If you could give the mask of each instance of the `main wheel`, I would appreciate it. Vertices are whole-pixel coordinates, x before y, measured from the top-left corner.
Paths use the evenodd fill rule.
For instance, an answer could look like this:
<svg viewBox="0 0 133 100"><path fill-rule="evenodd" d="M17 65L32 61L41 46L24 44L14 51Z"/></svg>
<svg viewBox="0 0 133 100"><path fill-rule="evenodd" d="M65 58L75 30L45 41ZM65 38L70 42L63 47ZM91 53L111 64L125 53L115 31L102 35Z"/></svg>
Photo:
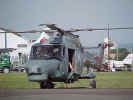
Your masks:
<svg viewBox="0 0 133 100"><path fill-rule="evenodd" d="M40 82L40 88L43 89L50 89L54 88L54 84L50 81L42 81L44 82Z"/></svg>
<svg viewBox="0 0 133 100"><path fill-rule="evenodd" d="M47 82L45 81L41 82L40 83L40 89L46 89L47 87Z"/></svg>
<svg viewBox="0 0 133 100"><path fill-rule="evenodd" d="M93 79L90 80L90 86L91 84L92 88L96 88L96 81Z"/></svg>
<svg viewBox="0 0 133 100"><path fill-rule="evenodd" d="M7 74L8 72L9 74L9 68L5 67L3 70L3 73Z"/></svg>
<svg viewBox="0 0 133 100"><path fill-rule="evenodd" d="M47 88L50 89L54 88L54 84L52 82L48 82L47 84Z"/></svg>

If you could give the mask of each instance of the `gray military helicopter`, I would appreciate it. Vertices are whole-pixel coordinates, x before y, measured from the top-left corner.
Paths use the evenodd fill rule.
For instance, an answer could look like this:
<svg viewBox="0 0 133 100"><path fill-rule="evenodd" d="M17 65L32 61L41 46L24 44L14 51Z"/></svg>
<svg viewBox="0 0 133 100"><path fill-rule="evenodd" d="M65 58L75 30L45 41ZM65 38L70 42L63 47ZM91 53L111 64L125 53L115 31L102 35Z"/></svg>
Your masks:
<svg viewBox="0 0 133 100"><path fill-rule="evenodd" d="M96 28L78 29L64 30L58 27L54 24L40 24L40 26L46 26L51 29L49 30L33 30L21 32L11 32L14 33L31 33L44 32L46 33L44 37L38 42L37 42L32 45L29 60L25 67L27 75L29 81L38 82L40 83L40 88L43 89L47 89L54 88L54 85L56 85L52 82L57 82L72 83L76 81L78 81L78 79L90 79L90 86L91 84L92 88L96 88L96 81L94 80L96 76L93 72L89 72L85 74L81 74L84 73L84 69L86 68L86 64L91 63L96 63L96 60L94 59L90 59L90 58L87 52L84 51L84 48L81 43L79 39L79 36L77 35L72 34L72 32L85 31L105 30L127 29L133 29L132 27L122 28L104 28L100 29ZM5 31L6 34L12 31ZM0 32L0 33L4 33L4 32Z"/></svg>
<svg viewBox="0 0 133 100"><path fill-rule="evenodd" d="M84 49L81 44L79 38L79 36L77 35L72 34L71 32L79 31L81 30L68 30L66 31L59 28L54 24L51 25L47 24L40 24L42 25L40 26L45 25L53 31L45 31L49 36L49 38L43 37L41 41L40 42L33 45L32 46L29 60L26 66L26 70L28 78L31 81L40 82L40 88L44 89L47 88L54 88L54 84L51 82L57 82L72 83L78 80L79 79L91 79L91 86L94 88L96 88L96 82L94 79L96 76L92 73L82 74L85 67L86 67L85 62L90 62L90 59L89 59L84 51Z"/></svg>
<svg viewBox="0 0 133 100"><path fill-rule="evenodd" d="M91 88L96 88L96 81L93 79L97 76L94 75L94 73L90 72L86 74L82 74L87 63L96 63L96 60L90 60L90 58L88 54L84 50L84 48L81 43L79 39L79 36L77 35L72 34L72 32L84 31L103 30L123 29L132 29L130 28L116 28L92 29L78 29L64 30L58 27L54 24L42 24L39 26L44 26L44 25L51 29L51 31L45 30L46 33L49 34L50 38L49 39L45 39L45 37L39 42L41 43L37 43L32 46L31 51L30 58L28 63L26 66L26 70L28 78L31 81L40 82L40 88L44 89L47 88L54 88L54 84L51 82L57 82L72 83L78 80L79 79L90 79L90 85L93 87Z"/></svg>

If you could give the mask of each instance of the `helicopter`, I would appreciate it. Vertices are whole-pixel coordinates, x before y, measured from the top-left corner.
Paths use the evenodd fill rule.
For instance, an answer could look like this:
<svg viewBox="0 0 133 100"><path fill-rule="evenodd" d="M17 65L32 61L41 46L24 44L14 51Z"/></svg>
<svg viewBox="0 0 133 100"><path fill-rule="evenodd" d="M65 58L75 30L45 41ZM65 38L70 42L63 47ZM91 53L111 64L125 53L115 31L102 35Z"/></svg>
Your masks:
<svg viewBox="0 0 133 100"><path fill-rule="evenodd" d="M84 75L80 74L83 73L83 69L86 67L84 63L88 61L87 55L84 53L84 49L81 44L79 38L79 36L77 35L72 34L70 30L65 31L60 28L56 27L56 25L54 24L50 25L48 24L44 24L53 31L49 32L45 32L49 35L47 36L45 35L40 41L39 43L34 43L36 44L32 45L29 61L26 66L26 70L28 78L31 81L39 82L40 83L40 87L41 89L50 88L54 88L54 86L53 82L63 82L68 84L76 81L79 79L91 79L91 86L94 88L96 88L96 82L94 79L96 76L92 73L82 74Z"/></svg>
<svg viewBox="0 0 133 100"><path fill-rule="evenodd" d="M26 65L25 64L25 68L27 75L28 80L34 82L39 82L40 84L40 88L43 89L49 89L54 88L55 84L52 82L63 82L67 84L76 82L77 81L80 79L89 79L90 81L90 86L91 84L92 88L96 88L96 83L95 79L96 75L92 71L85 74L83 74L87 65L89 63L96 63L96 60L93 59L93 60L89 57L88 53L84 51L84 48L81 43L78 35L74 35L73 32L86 31L104 30L108 30L127 29L133 29L132 27L122 28L93 28L79 29L75 29L65 30L60 28L55 25L57 24L40 24L40 26L45 26L49 28L48 30L34 30L19 32L12 32L14 33L30 33L45 32L45 35L40 38L40 41L34 43L31 47L30 56L28 61ZM6 33L8 33L12 31L6 31Z"/></svg>
<svg viewBox="0 0 133 100"><path fill-rule="evenodd" d="M85 51L84 53L84 48L81 43L79 39L79 36L77 35L72 34L72 32L84 31L103 30L108 30L108 28L100 29L78 29L64 30L58 27L54 24L40 24L40 26L44 26L44 25L51 29L53 32L53 33L48 40L45 37L38 43L32 46L31 51L31 53L29 61L27 65L26 71L28 76L28 79L31 81L35 81L40 82L40 88L44 88L42 89L49 88L54 88L54 86L53 82L57 82L72 83L78 80L79 79L90 79L90 85L93 87L91 88L96 88L96 81L93 79L96 77L94 73L90 72L86 74L82 74L86 65L86 64L90 63L90 59L87 53ZM110 30L115 29L121 29L121 28L110 28ZM96 63L96 61L93 61L93 63ZM127 28L123 28L122 29L126 29ZM46 33L51 33L49 32L48 32ZM57 33L56 35L54 34Z"/></svg>

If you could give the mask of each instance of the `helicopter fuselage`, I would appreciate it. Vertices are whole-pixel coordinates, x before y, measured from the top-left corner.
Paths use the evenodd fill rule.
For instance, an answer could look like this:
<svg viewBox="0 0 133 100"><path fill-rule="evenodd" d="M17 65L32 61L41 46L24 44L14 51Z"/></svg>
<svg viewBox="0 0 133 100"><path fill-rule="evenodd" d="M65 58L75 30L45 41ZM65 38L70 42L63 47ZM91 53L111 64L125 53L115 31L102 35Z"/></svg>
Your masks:
<svg viewBox="0 0 133 100"><path fill-rule="evenodd" d="M83 49L77 37L76 39L73 37L64 36L61 38L59 38L55 40L55 37L54 39L52 38L52 43L50 40L45 42L46 43L38 43L32 46L31 51L30 57L28 62L26 66L26 70L28 78L28 80L38 82L50 81L55 82L61 82L70 83L70 82L78 80L80 78L93 78L96 76L92 75L91 77L86 75L87 76L83 76L82 77L81 72L82 74L84 67L85 69L84 58L85 57ZM59 40L60 39L62 40ZM54 43L53 41L54 40Z"/></svg>

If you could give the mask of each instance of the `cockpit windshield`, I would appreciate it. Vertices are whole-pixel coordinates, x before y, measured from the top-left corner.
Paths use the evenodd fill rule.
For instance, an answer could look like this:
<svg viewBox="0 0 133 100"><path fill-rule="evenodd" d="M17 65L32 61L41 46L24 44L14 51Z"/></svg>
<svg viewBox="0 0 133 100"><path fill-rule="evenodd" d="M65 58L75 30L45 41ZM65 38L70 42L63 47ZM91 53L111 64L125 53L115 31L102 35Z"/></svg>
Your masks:
<svg viewBox="0 0 133 100"><path fill-rule="evenodd" d="M42 45L44 46L40 45L42 46L34 46L32 47L31 56L33 58L54 58L52 57L60 58L64 57L64 46L62 45Z"/></svg>

